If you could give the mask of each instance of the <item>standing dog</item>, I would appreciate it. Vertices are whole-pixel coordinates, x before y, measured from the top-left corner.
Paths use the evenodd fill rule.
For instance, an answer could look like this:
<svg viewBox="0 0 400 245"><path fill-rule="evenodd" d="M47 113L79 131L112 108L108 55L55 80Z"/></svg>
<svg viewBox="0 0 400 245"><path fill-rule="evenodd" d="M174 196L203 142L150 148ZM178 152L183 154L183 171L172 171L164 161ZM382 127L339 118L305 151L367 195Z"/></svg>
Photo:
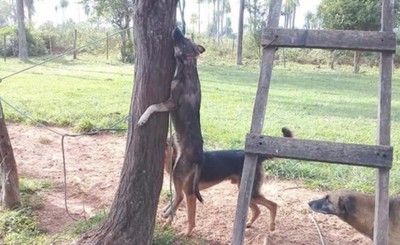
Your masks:
<svg viewBox="0 0 400 245"><path fill-rule="evenodd" d="M168 100L162 103L150 105L138 121L138 125L144 125L154 112L171 112L171 116L175 131L175 140L177 154L173 173L177 172L178 174L174 175L173 180L177 194L175 199L176 205L184 198L181 189L176 189L181 186L181 183L185 183L185 198L188 209L188 213L189 225L186 234L190 234L195 225L196 196L200 202L203 202L198 185L202 163L203 151L203 140L201 132L200 119L200 110L201 96L200 83L197 70L197 57L205 51L204 47L197 45L185 37L177 27L173 32L174 48L174 53L176 61L176 67L174 77L171 86L170 96ZM169 222L169 224L172 220L172 215Z"/></svg>
<svg viewBox="0 0 400 245"><path fill-rule="evenodd" d="M242 174L245 155L244 150L223 150L219 151L203 152L203 164L199 182L200 190L206 189L219 183L226 180L230 180L233 184L237 184L239 188ZM273 157L269 155L259 155L251 196L250 206L249 206L252 212L252 217L245 227L251 227L261 212L258 205L262 205L269 209L270 213L270 229L272 232L275 228L275 220L277 208L277 204L265 198L261 192L261 188L264 180L264 170L262 162ZM166 218L170 217L172 210L176 211L181 201L176 202L176 199L182 192L186 195L191 194L186 192L191 189L185 182L174 181L175 185L176 195L174 198L173 207L172 209L170 203L164 208L162 217ZM165 152L164 169L171 177L171 173L177 154L177 147L174 141L169 141L166 148ZM286 128L282 128L283 137L293 137L293 132ZM177 170L173 172L173 178L180 180L180 175L185 176L186 174ZM188 210L188 214L196 211ZM188 209L193 208L188 205ZM173 147L172 151L169 147Z"/></svg>
<svg viewBox="0 0 400 245"><path fill-rule="evenodd" d="M334 191L329 193L323 198L309 202L309 205L312 210L319 213L335 215L350 225L358 231L373 240L374 222L375 200L374 195L371 195L348 191L341 191ZM389 205L389 245L393 245L400 244L400 197L390 198Z"/></svg>

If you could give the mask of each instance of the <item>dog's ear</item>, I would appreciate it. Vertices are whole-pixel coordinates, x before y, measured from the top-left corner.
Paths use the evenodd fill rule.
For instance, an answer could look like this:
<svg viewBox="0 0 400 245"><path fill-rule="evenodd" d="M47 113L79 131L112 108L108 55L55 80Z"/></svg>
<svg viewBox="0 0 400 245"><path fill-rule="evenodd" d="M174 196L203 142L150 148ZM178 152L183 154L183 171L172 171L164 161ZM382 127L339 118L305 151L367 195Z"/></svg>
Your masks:
<svg viewBox="0 0 400 245"><path fill-rule="evenodd" d="M340 196L338 202L338 206L342 214L353 215L356 211L356 198L352 195L348 195L350 196Z"/></svg>
<svg viewBox="0 0 400 245"><path fill-rule="evenodd" d="M201 54L206 51L204 47L200 45L197 45L197 49L200 54Z"/></svg>

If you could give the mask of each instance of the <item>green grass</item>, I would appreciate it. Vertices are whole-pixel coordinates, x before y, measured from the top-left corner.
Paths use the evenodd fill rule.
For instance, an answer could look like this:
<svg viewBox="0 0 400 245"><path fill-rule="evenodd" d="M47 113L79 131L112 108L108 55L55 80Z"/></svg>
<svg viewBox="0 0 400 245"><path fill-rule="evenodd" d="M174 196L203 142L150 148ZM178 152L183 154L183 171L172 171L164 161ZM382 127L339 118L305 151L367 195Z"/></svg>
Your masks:
<svg viewBox="0 0 400 245"><path fill-rule="evenodd" d="M340 67L332 72L326 66L319 69L311 65L287 64L287 68L278 65L274 69L263 133L270 135L280 135L280 128L284 126L293 129L298 138L354 143L375 144L376 140L378 90L378 69L362 68L363 73L356 75L351 73L351 67ZM5 80L0 85L0 96L4 98L36 119L47 124L74 127L78 132L96 128L108 127L115 121L125 117L128 112L132 89L133 67L129 65L104 61L82 56L79 61L64 60L48 64L44 67L39 67ZM212 54L206 52L199 62L199 72L202 84L202 99L201 118L206 150L221 149L243 149L245 134L249 132L259 73L258 65L251 65L240 67L213 60ZM375 169L289 160L266 163L267 171L273 175L286 178L301 178L309 187L332 189L343 188L370 192L374 191ZM399 161L400 131L400 77L397 71L393 74L392 117L392 141L395 151L393 168L391 172L390 191L393 195L400 193L400 174ZM28 66L15 60L10 60L0 66L0 77ZM29 122L9 107L4 107L8 121ZM126 121L118 126L125 129Z"/></svg>
<svg viewBox="0 0 400 245"><path fill-rule="evenodd" d="M35 210L43 208L45 200L43 192L51 190L53 186L50 182L43 180L37 180L27 179L22 177L20 180L20 184L21 206L12 210L1 210L0 215L0 244L49 244L49 239L41 229L39 222L35 214Z"/></svg>

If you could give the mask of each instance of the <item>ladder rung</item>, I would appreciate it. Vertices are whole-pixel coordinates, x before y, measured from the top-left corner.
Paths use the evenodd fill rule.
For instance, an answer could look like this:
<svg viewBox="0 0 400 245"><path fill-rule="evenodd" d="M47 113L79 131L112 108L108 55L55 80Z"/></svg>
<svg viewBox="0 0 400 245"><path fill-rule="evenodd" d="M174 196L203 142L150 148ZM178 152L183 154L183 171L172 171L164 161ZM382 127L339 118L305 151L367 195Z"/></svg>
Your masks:
<svg viewBox="0 0 400 245"><path fill-rule="evenodd" d="M393 148L389 146L352 144L310 140L297 139L281 137L275 137L252 134L247 134L245 150L247 153L271 155L277 157L296 159L325 162L347 164L352 165L372 167L382 167L389 168L392 166L393 154Z"/></svg>
<svg viewBox="0 0 400 245"><path fill-rule="evenodd" d="M396 36L394 32L363 31L343 30L314 30L292 29L284 29L280 28L278 29L266 28L263 30L262 45L272 47L308 48L335 49L357 50L381 52L385 51L390 52L396 52Z"/></svg>

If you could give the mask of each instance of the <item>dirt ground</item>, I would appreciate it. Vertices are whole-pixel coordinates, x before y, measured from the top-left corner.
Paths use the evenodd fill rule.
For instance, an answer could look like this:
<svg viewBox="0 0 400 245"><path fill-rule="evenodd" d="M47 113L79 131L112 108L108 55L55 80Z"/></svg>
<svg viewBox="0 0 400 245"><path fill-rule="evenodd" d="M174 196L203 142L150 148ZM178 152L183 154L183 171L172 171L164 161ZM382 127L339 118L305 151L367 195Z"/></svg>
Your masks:
<svg viewBox="0 0 400 245"><path fill-rule="evenodd" d="M320 198L325 193L304 189L300 182L284 181L269 178L264 185L264 192L269 199L275 201L279 205L275 232L270 232L268 228L269 214L267 208L262 208L262 213L251 229L246 229L245 238L245 244L263 244L268 235L269 245L302 244L306 245L321 244L317 229L310 216L312 215L320 227L325 244L329 245L362 244L372 244L372 242L335 217L313 213L309 210L307 202L315 198ZM110 207L119 181L119 176L125 148L125 136L105 135L65 138L66 160L67 164L68 208L75 218L82 219L90 217L97 210ZM49 233L59 232L74 221L66 214L64 203L62 155L61 150L61 137L45 129L35 127L13 124L7 124L17 162L20 175L29 178L45 179L56 183L55 190L46 193L47 200L43 209L37 211L41 224ZM199 204L196 219L196 227L193 233L193 237L200 237L207 240L209 244L229 244L235 214L236 202L238 192L236 186L227 181L202 192L205 201L204 205ZM173 227L177 233L185 231L186 223L186 210L182 204L173 223ZM166 176L163 187L168 190L169 180ZM159 211L169 201L164 199L159 206ZM55 129L65 133L67 129Z"/></svg>

